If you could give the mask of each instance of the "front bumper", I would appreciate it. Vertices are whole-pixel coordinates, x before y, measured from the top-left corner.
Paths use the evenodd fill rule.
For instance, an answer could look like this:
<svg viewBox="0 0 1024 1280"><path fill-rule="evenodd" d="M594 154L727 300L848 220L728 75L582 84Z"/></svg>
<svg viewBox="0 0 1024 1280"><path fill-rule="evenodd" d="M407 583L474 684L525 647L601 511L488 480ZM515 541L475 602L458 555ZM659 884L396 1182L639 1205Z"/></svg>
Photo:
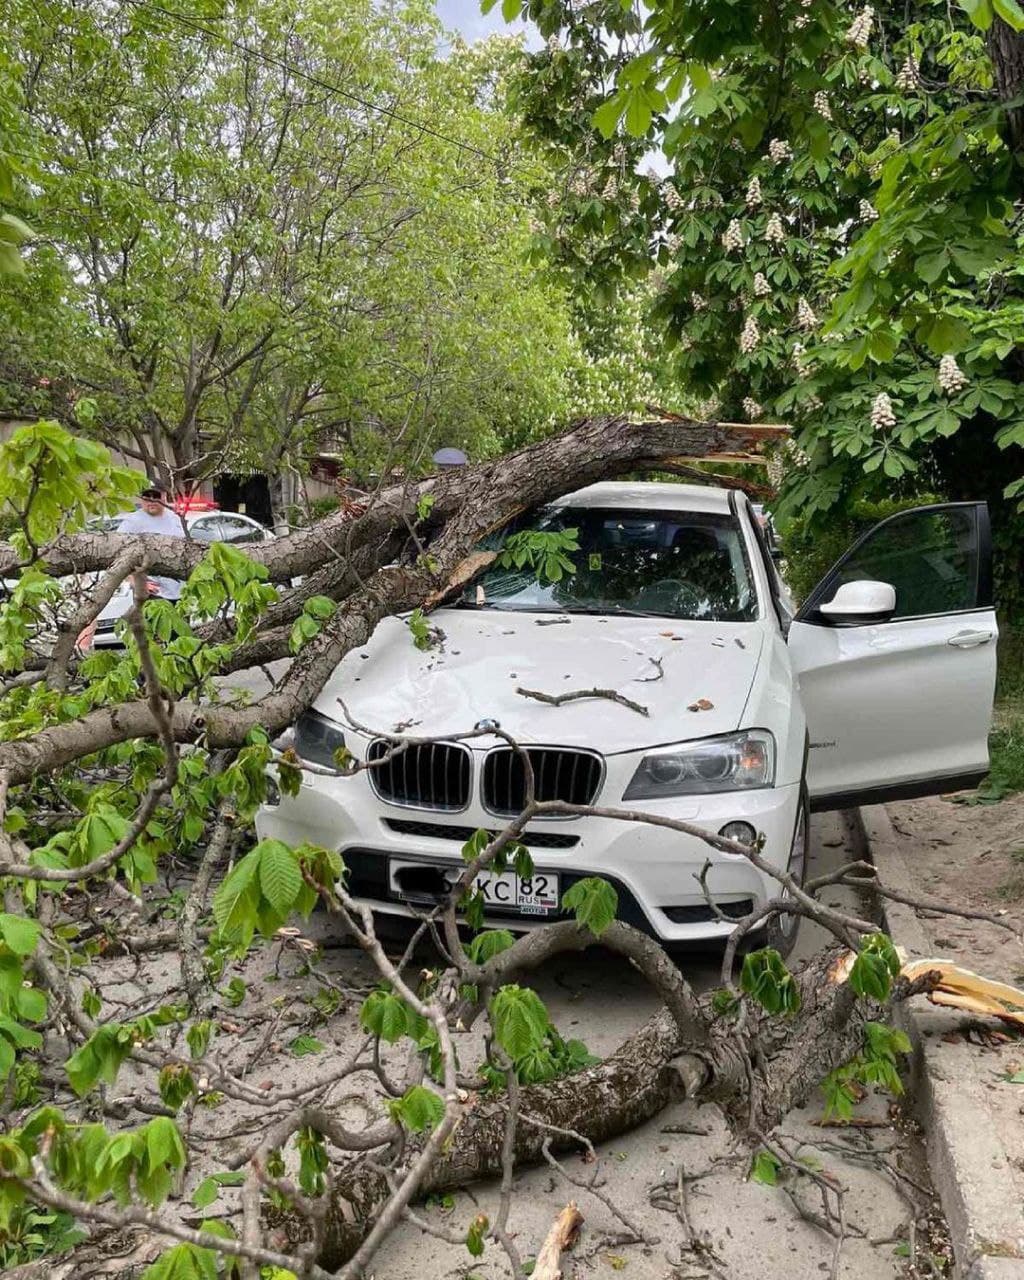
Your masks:
<svg viewBox="0 0 1024 1280"><path fill-rule="evenodd" d="M560 893L585 876L601 876L613 883L619 895L619 918L668 943L708 943L726 938L733 926L716 918L697 880L708 863L706 882L716 905L735 918L778 893L778 883L742 856L721 853L696 837L641 823L589 816L581 819L534 821L525 835L537 871L560 876ZM390 872L392 860L442 868L462 868L461 846L476 829L498 830L503 824L474 801L460 813L445 813L388 803L375 795L364 772L348 779L306 774L299 795L262 808L255 818L259 838L276 838L293 845L306 842L338 850L347 863L349 891L382 913L413 917L423 910L403 899ZM764 836L763 857L779 869L787 865L800 802L799 784L768 789L646 802L630 807L691 823L716 834L728 821L747 820ZM524 915L496 909L487 913L489 922L525 931L563 915ZM624 785L612 757L598 804L618 807ZM628 778L634 759L620 771Z"/></svg>

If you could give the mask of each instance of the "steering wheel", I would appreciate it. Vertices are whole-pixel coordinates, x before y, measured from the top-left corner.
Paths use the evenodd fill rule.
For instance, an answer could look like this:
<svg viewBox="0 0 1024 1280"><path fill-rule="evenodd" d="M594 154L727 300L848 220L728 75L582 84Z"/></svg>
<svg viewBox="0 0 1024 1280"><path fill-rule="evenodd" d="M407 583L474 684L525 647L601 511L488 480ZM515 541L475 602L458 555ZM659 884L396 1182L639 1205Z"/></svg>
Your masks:
<svg viewBox="0 0 1024 1280"><path fill-rule="evenodd" d="M655 581L642 590L638 603L645 603L652 599L662 606L684 614L697 615L705 596L695 585L686 580L667 578Z"/></svg>

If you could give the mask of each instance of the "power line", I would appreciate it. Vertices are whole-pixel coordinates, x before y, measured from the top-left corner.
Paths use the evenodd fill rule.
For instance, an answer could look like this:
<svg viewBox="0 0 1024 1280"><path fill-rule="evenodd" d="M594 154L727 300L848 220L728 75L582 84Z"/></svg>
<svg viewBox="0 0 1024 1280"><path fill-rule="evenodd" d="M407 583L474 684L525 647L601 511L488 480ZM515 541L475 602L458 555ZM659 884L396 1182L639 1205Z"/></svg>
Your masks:
<svg viewBox="0 0 1024 1280"><path fill-rule="evenodd" d="M133 7L158 14L196 33L205 35L222 44L233 48L247 56L286 72L332 94L345 98L368 110L387 117L462 150L487 160L496 166L503 165L502 157L485 149L443 133L422 122L305 71L284 59L255 48L183 15L146 0L122 0Z"/></svg>

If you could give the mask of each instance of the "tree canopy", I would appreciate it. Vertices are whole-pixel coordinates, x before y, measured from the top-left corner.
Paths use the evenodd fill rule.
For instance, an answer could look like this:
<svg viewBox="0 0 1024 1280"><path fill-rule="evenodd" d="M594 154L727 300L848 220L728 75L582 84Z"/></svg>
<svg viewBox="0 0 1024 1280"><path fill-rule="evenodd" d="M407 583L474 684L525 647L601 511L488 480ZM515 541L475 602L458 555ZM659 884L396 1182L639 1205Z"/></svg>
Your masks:
<svg viewBox="0 0 1024 1280"><path fill-rule="evenodd" d="M364 472L392 460L413 461L438 444L458 445L484 456L586 410L608 393L638 402L649 392L627 303L603 323L628 335L610 358L593 358L564 286L529 257L531 204L550 176L503 105L507 76L522 54L510 38L442 49L439 25L425 4L241 3L186 14L135 0L122 6L14 4L6 19L30 164L22 210L38 233L23 274L0 285L0 319L6 335L0 395L8 413L45 413L115 444L150 469L185 482L225 469L300 467L315 444Z"/></svg>
<svg viewBox="0 0 1024 1280"><path fill-rule="evenodd" d="M1024 493L1022 350L1021 91L1024 86L1024 14L1013 0L853 7L822 0L790 0L779 7L738 0L656 3L643 10L611 1L581 7L550 0L534 0L502 11L531 15L549 41L520 82L518 103L525 120L563 166L564 184L547 220L543 241L580 289L606 290L620 280L653 270L659 291L649 319L675 342L674 374L689 393L712 401L726 417L790 419L797 429L781 511L823 512L852 497L946 486L957 496L966 478L997 501ZM641 154L655 144L663 150L669 172L639 174Z"/></svg>

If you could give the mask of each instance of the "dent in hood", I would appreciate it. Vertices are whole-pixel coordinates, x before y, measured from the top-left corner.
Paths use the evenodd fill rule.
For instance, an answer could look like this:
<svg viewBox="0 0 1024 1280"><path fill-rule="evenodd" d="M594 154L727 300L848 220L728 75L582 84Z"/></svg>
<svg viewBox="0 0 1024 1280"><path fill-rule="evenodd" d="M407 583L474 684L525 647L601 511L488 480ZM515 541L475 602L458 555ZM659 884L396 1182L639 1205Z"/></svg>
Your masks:
<svg viewBox="0 0 1024 1280"><path fill-rule="evenodd" d="M348 653L316 699L316 710L344 724L342 701L355 721L377 732L442 736L471 730L482 719L497 719L502 729L524 743L588 746L609 754L730 732L739 727L764 640L759 624L686 622L661 619L579 615L544 615L504 610L438 610L430 619L443 635L439 644L427 651L416 649L405 621L394 617L383 620L365 647ZM517 693L519 687L552 695L595 688L611 689L646 709L647 715L603 697L550 706Z"/></svg>

